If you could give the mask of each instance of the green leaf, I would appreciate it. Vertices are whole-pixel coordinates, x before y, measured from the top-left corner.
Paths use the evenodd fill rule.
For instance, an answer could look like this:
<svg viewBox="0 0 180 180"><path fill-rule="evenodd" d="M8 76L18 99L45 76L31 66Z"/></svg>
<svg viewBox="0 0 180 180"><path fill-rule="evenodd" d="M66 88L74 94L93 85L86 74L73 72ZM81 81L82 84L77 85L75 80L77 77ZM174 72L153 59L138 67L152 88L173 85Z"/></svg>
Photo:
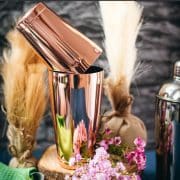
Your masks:
<svg viewBox="0 0 180 180"><path fill-rule="evenodd" d="M56 118L59 126L63 126L64 128L65 124L65 121L64 116L63 116L56 114Z"/></svg>
<svg viewBox="0 0 180 180"><path fill-rule="evenodd" d="M72 129L70 128L66 128L65 124L65 120L63 116L57 115L56 114L57 122L57 127L58 145L60 150L60 154L63 155L64 158L68 161L70 158L73 152L73 142Z"/></svg>

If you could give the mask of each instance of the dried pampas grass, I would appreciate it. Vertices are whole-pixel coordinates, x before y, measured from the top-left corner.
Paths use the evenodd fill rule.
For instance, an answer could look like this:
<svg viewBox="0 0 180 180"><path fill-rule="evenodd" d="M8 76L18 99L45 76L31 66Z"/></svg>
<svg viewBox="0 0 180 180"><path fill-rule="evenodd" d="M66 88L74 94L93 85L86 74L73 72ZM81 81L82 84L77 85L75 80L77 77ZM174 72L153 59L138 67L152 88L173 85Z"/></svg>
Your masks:
<svg viewBox="0 0 180 180"><path fill-rule="evenodd" d="M101 13L103 20L103 25L105 36L105 46L109 64L110 66L110 78L115 82L119 81L122 77L126 77L126 81L128 88L129 88L132 77L134 73L134 66L137 58L136 53L136 49L135 44L136 40L141 24L140 18L142 13L142 7L137 4L136 2L132 1L108 1L104 2L100 2Z"/></svg>
<svg viewBox="0 0 180 180"><path fill-rule="evenodd" d="M10 152L14 158L10 161L10 166L17 167L24 167L35 166L35 160L32 156L32 152L35 142L35 137L37 129L45 111L46 107L47 99L47 95L45 81L45 73L46 69L45 65L41 63L40 57L35 53L27 42L21 34L16 30L12 30L7 34L7 38L10 44L10 49L5 49L3 53L3 63L1 73L4 80L4 96L6 113L9 124L7 134L9 141L9 148Z"/></svg>
<svg viewBox="0 0 180 180"><path fill-rule="evenodd" d="M105 44L106 52L108 60L110 67L110 72L109 76L105 79L105 91L107 96L110 101L112 107L112 111L107 112L102 119L101 124L100 133L104 132L105 128L111 128L113 136L121 136L123 143L125 143L132 147L133 146L133 142L136 137L142 137L145 141L147 136L146 131L144 124L140 119L135 116L131 114L131 109L133 98L130 94L130 86L133 75L134 77L135 64L137 56L137 50L135 44L137 37L141 24L141 20L142 8L137 2L133 1L100 1L100 8L102 16L105 36Z"/></svg>

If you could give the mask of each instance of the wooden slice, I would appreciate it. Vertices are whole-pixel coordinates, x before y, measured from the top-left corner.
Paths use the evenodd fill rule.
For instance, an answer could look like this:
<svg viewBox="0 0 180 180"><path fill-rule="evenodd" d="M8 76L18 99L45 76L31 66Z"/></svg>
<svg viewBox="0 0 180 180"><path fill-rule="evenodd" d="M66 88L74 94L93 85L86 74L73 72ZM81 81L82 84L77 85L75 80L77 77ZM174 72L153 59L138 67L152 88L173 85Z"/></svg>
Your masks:
<svg viewBox="0 0 180 180"><path fill-rule="evenodd" d="M68 175L72 175L74 171L72 170L64 169L61 165L59 160L58 157L56 149L56 145L52 145L46 150L40 159L38 163L38 170L44 174L45 176L45 180L59 180L64 179L65 175L70 174Z"/></svg>

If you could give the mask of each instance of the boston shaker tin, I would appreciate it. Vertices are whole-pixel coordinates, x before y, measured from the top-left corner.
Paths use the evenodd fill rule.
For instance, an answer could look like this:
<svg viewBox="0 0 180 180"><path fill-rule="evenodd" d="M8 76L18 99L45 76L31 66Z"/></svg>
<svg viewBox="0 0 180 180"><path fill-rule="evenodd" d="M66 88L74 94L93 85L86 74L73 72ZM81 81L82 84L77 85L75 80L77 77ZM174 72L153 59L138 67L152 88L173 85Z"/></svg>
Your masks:
<svg viewBox="0 0 180 180"><path fill-rule="evenodd" d="M58 70L64 72L85 72L94 62L99 56L102 52L101 48L99 47L93 42L66 22L54 12L50 9L43 3L38 3L23 16L17 24L17 28L25 37L31 44L34 48L43 58L50 69Z"/></svg>
<svg viewBox="0 0 180 180"><path fill-rule="evenodd" d="M77 74L71 73L65 73L57 71L48 70L49 78L50 96L52 113L54 125L56 141L56 145L59 159L62 167L69 169L74 169L75 167L70 163L71 159L76 157L79 154L82 158L82 162L87 162L89 158L91 158L94 153L94 147L96 140L96 134L98 129L100 113L100 109L103 79L104 75L104 70L98 67L91 66L86 73L82 74L78 73ZM74 164L76 166L78 162Z"/></svg>

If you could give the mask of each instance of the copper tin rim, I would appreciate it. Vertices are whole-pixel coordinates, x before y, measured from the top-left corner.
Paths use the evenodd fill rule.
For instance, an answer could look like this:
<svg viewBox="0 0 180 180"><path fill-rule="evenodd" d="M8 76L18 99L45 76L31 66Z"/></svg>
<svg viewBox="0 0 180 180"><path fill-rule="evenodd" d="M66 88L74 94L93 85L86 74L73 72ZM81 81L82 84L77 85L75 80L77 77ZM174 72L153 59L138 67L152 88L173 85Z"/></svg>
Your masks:
<svg viewBox="0 0 180 180"><path fill-rule="evenodd" d="M100 72L104 71L103 68L96 66L90 66L86 71L81 73L77 73L69 72L68 74L77 75L83 75L83 76L87 74L91 74ZM61 71L50 69L48 70L54 72L55 72L63 74L67 74L67 73L68 72Z"/></svg>
<svg viewBox="0 0 180 180"><path fill-rule="evenodd" d="M101 48L77 30L71 26L50 9L43 3L38 3L23 16L17 24L17 28L25 37L31 44L36 51L44 58L44 60L50 69L53 69L61 71L70 72L85 72L94 62L99 56L102 52Z"/></svg>

